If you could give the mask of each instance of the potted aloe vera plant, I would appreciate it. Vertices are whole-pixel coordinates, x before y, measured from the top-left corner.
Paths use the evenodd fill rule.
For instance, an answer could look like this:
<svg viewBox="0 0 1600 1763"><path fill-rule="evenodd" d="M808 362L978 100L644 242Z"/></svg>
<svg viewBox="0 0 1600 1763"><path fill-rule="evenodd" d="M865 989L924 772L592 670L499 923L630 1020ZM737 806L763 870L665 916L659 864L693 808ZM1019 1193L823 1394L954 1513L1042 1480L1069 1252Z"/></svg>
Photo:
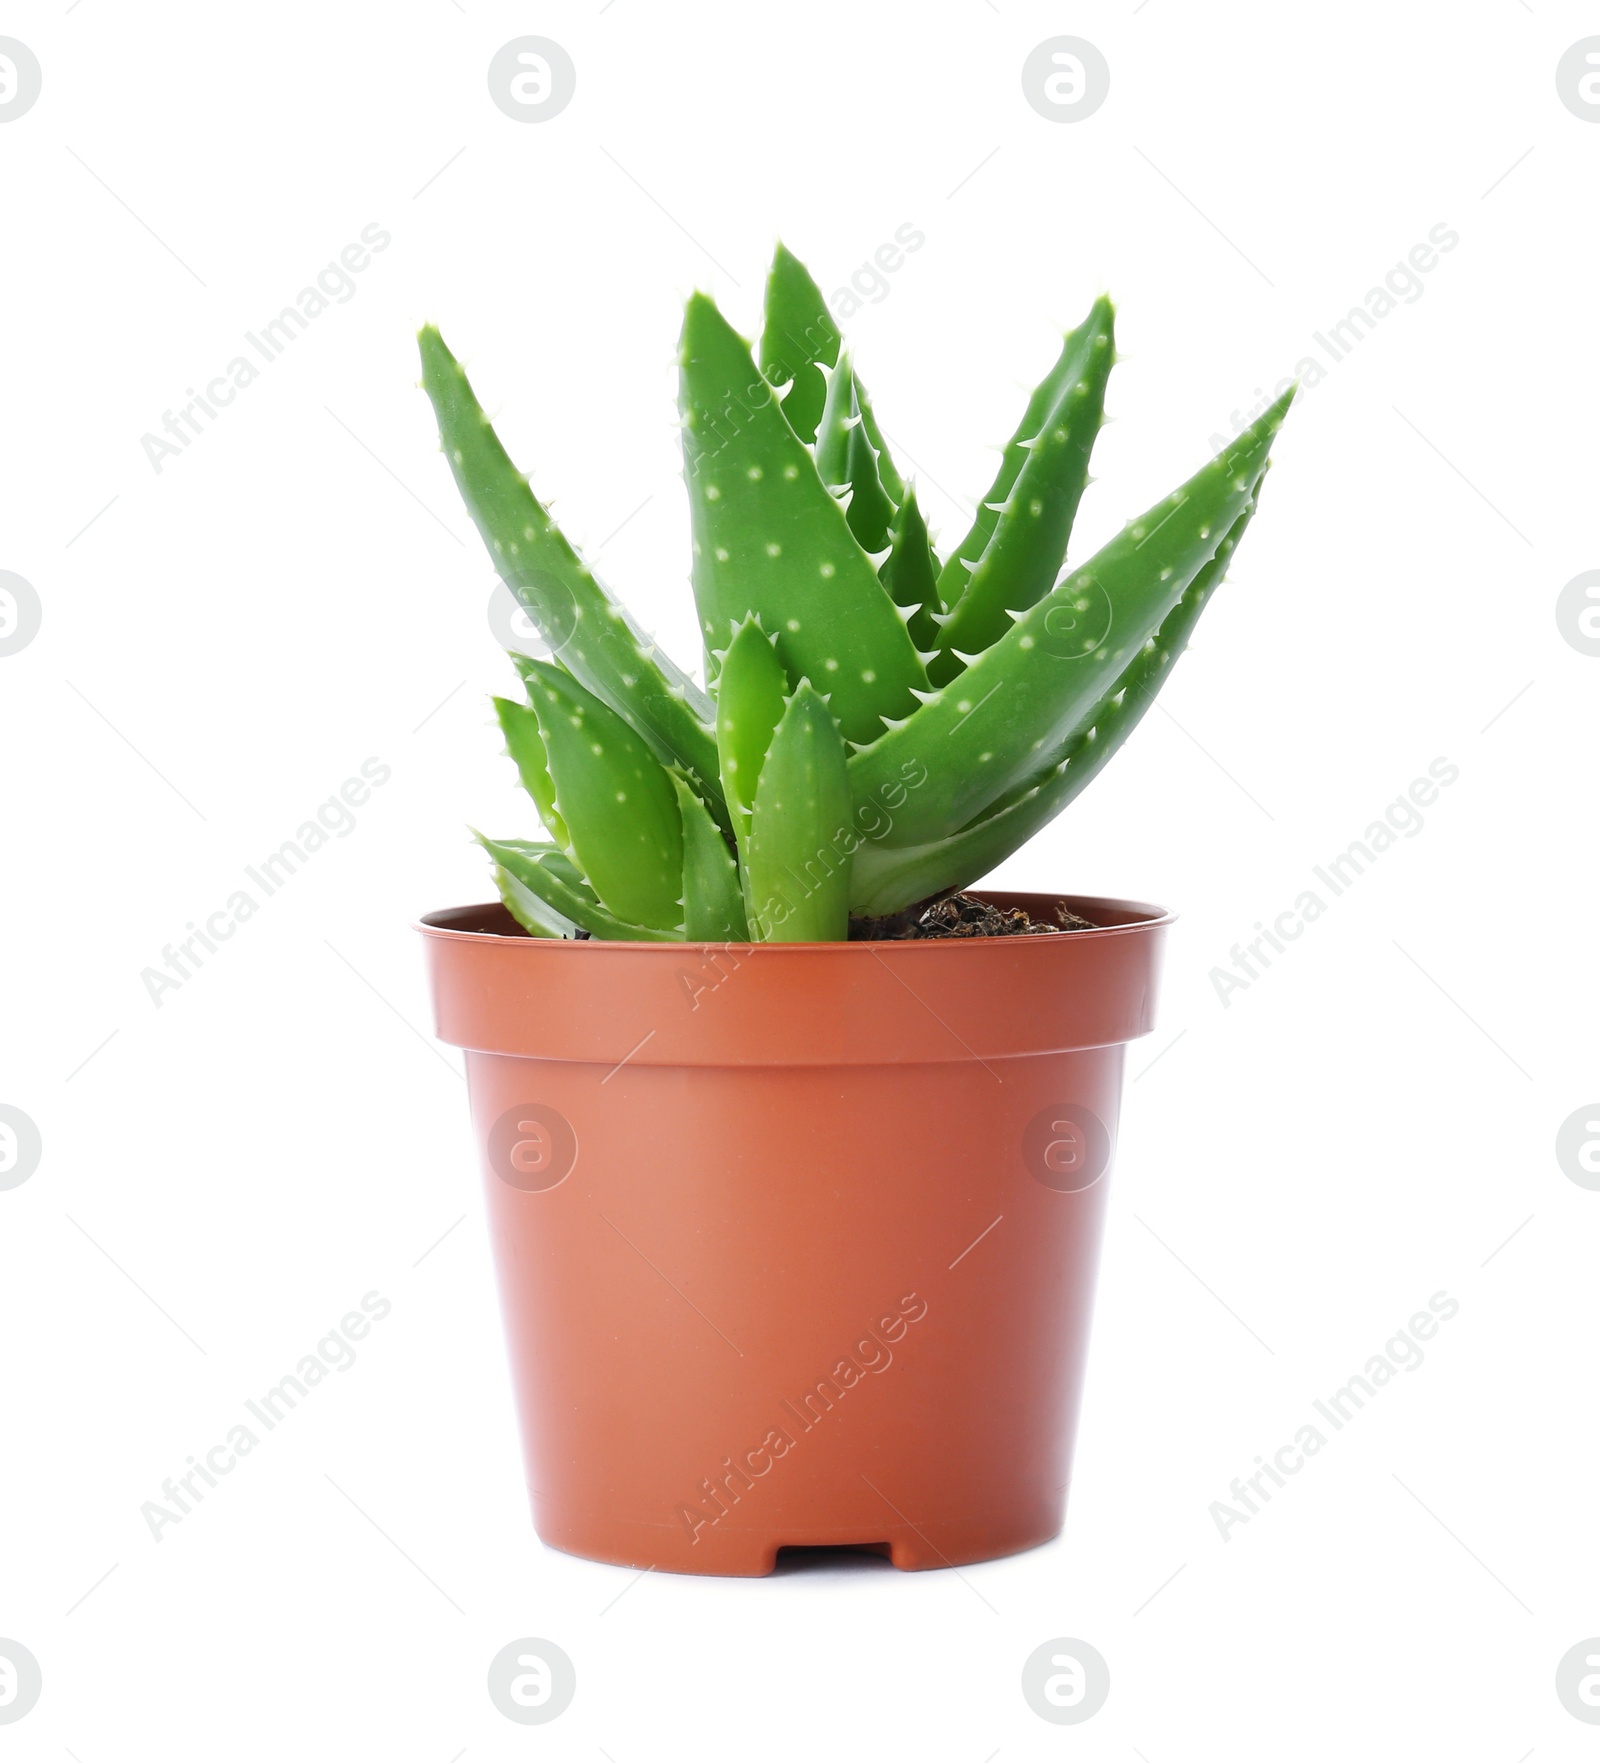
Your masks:
<svg viewBox="0 0 1600 1763"><path fill-rule="evenodd" d="M1252 515L1286 397L1187 482L1089 556L1064 565L1114 356L1112 305L1099 299L1032 396L968 531L946 555L937 550L814 281L780 246L755 354L705 295L689 299L678 358L704 689L647 640L581 560L505 452L437 330L420 333L424 383L457 484L500 573L545 638L549 660L513 655L523 690L495 708L545 837L482 837L500 898L423 920L440 1036L465 1049L535 1523L547 1543L600 1560L692 1572L763 1574L784 1547L873 1548L904 1568L964 1564L1053 1537L1063 1518L1126 1041L1150 1031L1165 913L1152 905L1055 893L964 893L1076 797L1138 723L1176 661Z"/></svg>

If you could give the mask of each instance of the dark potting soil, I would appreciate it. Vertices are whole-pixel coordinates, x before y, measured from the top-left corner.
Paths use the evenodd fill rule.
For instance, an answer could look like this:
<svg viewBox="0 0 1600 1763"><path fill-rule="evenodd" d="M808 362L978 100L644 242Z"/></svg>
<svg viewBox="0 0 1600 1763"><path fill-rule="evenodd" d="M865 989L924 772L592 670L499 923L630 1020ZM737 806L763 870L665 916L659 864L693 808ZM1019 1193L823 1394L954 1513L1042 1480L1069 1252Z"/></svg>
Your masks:
<svg viewBox="0 0 1600 1763"><path fill-rule="evenodd" d="M915 940L1056 934L1097 928L1058 902L1053 910L1054 922L1039 921L1020 907L1002 908L963 892L936 902L914 917L904 913L887 919L851 920L850 940ZM580 927L574 930L574 940L591 940L591 933Z"/></svg>
<svg viewBox="0 0 1600 1763"><path fill-rule="evenodd" d="M851 925L852 940L913 940L1055 934L1096 928L1058 902L1053 909L1053 923L1036 919L1021 907L1002 908L968 893L958 893L935 903L910 920L853 921Z"/></svg>

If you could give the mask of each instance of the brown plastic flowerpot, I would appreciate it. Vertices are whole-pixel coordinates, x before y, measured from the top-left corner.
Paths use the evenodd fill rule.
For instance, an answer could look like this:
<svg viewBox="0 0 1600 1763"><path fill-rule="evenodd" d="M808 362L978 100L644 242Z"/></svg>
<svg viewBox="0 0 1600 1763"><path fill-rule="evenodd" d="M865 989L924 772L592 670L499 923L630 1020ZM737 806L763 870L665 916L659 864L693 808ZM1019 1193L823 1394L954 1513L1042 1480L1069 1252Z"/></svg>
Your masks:
<svg viewBox="0 0 1600 1763"><path fill-rule="evenodd" d="M1040 937L735 947L527 938L499 904L440 911L423 921L440 1037L464 1048L536 1529L548 1544L596 1560L684 1572L753 1575L771 1572L780 1548L842 1544L879 1550L902 1569L969 1564L1049 1540L1063 1522L1126 1043L1152 1028L1157 962L1168 916L1136 902L1067 898L1098 929ZM1055 898L995 892L984 897L1047 917Z"/></svg>

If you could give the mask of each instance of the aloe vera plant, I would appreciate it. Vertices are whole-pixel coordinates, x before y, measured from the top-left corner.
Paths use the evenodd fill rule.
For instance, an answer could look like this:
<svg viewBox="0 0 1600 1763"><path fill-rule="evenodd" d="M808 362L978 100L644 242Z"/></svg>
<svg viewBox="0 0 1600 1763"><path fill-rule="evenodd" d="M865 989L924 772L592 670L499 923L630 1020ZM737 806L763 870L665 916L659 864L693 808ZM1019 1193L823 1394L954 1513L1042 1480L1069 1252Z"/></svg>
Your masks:
<svg viewBox="0 0 1600 1763"><path fill-rule="evenodd" d="M462 369L432 326L419 333L424 383L458 487L497 567L552 650L549 661L514 656L524 694L495 702L508 749L548 836L543 841L483 838L504 904L532 935L668 941L839 941L860 921L901 913L977 881L1075 798L1136 726L1170 672L1249 522L1290 392L1196 474L1087 558L1065 564L1115 352L1111 302L1098 299L1032 396L966 535L941 557L814 280L781 245L767 283L763 335L755 352L702 293L688 300L679 355L685 465L693 540L692 572L707 690L663 656L592 574L502 448Z"/></svg>

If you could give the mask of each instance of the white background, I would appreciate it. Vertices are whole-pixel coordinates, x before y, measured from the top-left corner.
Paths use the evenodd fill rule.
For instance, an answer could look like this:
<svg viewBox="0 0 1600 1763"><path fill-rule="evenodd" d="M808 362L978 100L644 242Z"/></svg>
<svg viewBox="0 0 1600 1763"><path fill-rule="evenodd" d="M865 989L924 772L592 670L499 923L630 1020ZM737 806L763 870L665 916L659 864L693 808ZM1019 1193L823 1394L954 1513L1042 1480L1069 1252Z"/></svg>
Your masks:
<svg viewBox="0 0 1600 1763"><path fill-rule="evenodd" d="M1556 61L1600 16L1560 0L1299 7L1246 3L647 4L126 7L13 5L2 24L43 66L40 102L0 131L6 353L1 564L36 586L43 632L0 666L6 898L0 1097L38 1122L44 1160L0 1205L0 1628L41 1660L44 1696L1 1740L14 1758L520 1758L1094 1758L1593 1757L1600 1736L1557 1702L1556 1661L1600 1627L1594 1378L1600 1200L1557 1166L1556 1129L1595 1096L1595 660L1562 640L1555 597L1595 556L1595 178L1600 132L1558 101ZM530 834L486 701L511 678L486 625L490 573L438 456L413 357L416 324L436 318L573 537L683 661L694 660L672 361L681 297L705 285L748 332L778 234L835 290L907 221L927 240L847 328L885 424L951 543L1031 382L1100 288L1117 295L1123 356L1077 555L1192 471L1232 412L1283 376L1439 222L1461 242L1295 410L1241 559L1156 712L1086 798L1005 867L1007 882L1157 900L1178 909L1158 1033L1134 1048L1068 1529L1053 1546L956 1575L848 1565L743 1583L631 1574L543 1550L528 1521L457 1054L431 1045L414 916L490 891L464 825ZM154 1542L139 1510L372 1289L393 1314L201 1507ZM1223 1541L1208 1510L1440 1290L1460 1314L1269 1506ZM337 838L158 1009L139 977L373 755L393 774ZM182 456L153 471L140 441L374 221L393 244ZM1221 1002L1211 975L1441 756L1461 777L1260 979ZM573 1706L545 1728L509 1725L483 1690L489 1657L527 1634L555 1639L577 1665ZM1043 1724L1019 1694L1021 1661L1053 1636L1083 1636L1110 1661L1111 1699L1075 1730ZM484 72L502 42L533 31L568 49L579 85L563 115L529 127L491 105ZM1063 126L1026 105L1019 69L1038 41L1067 31L1102 49L1113 85L1097 115Z"/></svg>

